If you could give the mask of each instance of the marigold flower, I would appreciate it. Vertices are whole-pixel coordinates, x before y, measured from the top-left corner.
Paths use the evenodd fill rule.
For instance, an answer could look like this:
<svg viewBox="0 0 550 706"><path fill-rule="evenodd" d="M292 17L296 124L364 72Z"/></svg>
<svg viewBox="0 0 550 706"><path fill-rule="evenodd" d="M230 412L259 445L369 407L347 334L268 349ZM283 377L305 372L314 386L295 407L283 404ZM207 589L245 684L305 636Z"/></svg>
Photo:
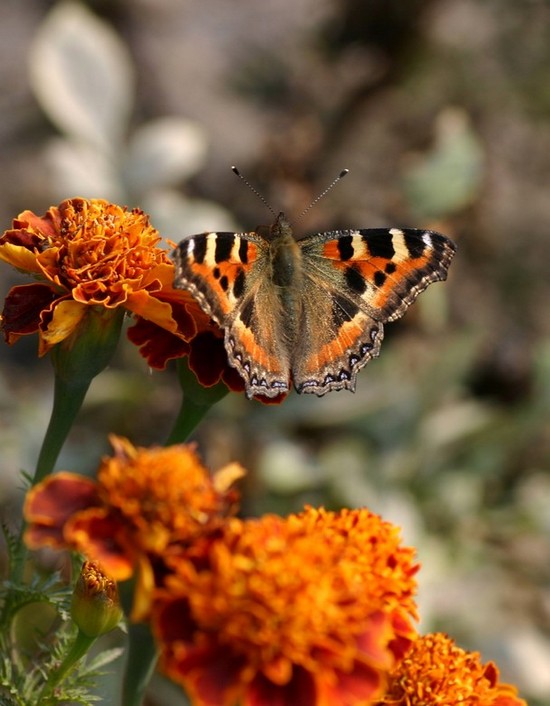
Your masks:
<svg viewBox="0 0 550 706"><path fill-rule="evenodd" d="M336 513L308 508L303 513L284 518L269 515L257 520L230 520L220 537L203 541L203 554L195 550L195 561L184 559L170 561L174 574L167 577L153 609L153 625L160 648L160 664L165 673L187 689L195 706L231 706L237 703L247 706L297 706L350 706L366 704L383 693L386 676L404 654L415 634L411 619L416 617L413 550L399 546L398 529L366 510L353 510Z"/></svg>
<svg viewBox="0 0 550 706"><path fill-rule="evenodd" d="M25 501L24 515L29 525L25 538L30 549L46 545L76 550L101 564L106 573L115 580L127 580L138 567L143 591L149 591L154 583L153 572L176 547L187 546L198 537L216 531L236 508L238 495L231 485L245 473L238 464L230 464L211 477L201 464L191 445L145 448L134 447L127 439L111 436L115 455L102 459L96 481L68 472L55 473L30 490Z"/></svg>
<svg viewBox="0 0 550 706"><path fill-rule="evenodd" d="M0 239L0 259L37 278L38 282L13 287L7 296L0 321L7 342L13 345L21 336L38 332L40 357L58 343L70 344L72 337L81 335L93 310L113 313L120 308L136 316L136 325L127 333L153 368L163 369L169 359L190 355L192 369L202 384L209 386L222 379L230 389L241 390L245 387L227 362L224 350L220 357L221 332L208 318L188 292L173 288L174 267L166 251L159 246L160 236L150 224L147 215L138 209L130 210L100 199L73 198L51 208L41 217L27 210L14 219L12 229L6 231ZM205 332L211 334L204 358L205 340L196 337Z"/></svg>
<svg viewBox="0 0 550 706"><path fill-rule="evenodd" d="M52 346L69 337L84 317L90 305L112 310L121 306L139 315L148 317L172 331L177 331L176 322L172 320L170 306L155 297L155 293L171 282L172 268L165 252L157 246L160 239L155 229L151 227L145 214L137 209L131 211L99 199L88 200L75 197L49 209L42 218L27 210L14 220L12 229L5 232L0 241L0 258L39 279L38 283L14 287L7 296L3 318L3 328L8 343L13 343L22 335L39 331L39 355L44 355Z"/></svg>
<svg viewBox="0 0 550 706"><path fill-rule="evenodd" d="M499 671L494 663L482 664L479 653L466 651L457 646L451 638L441 633L434 633L418 638L392 674L386 694L376 706L448 706L456 704L463 706L527 706L526 702L518 697L516 687L499 682Z"/></svg>

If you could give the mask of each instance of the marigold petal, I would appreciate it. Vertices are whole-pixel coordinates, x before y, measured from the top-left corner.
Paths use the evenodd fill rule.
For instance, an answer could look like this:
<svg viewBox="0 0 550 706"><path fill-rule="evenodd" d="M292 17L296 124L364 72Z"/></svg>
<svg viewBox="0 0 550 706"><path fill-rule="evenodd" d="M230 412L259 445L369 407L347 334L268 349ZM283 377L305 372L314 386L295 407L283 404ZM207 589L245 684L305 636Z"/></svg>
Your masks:
<svg viewBox="0 0 550 706"><path fill-rule="evenodd" d="M190 347L186 341L151 322L144 319L139 319L138 322L127 330L127 335L130 341L138 346L140 354L147 362L150 367L159 370L164 370L168 361L172 359L176 359L188 354Z"/></svg>
<svg viewBox="0 0 550 706"><path fill-rule="evenodd" d="M30 273L40 273L40 268L37 263L36 254L26 247L9 242L0 242L0 259L20 270Z"/></svg>
<svg viewBox="0 0 550 706"><path fill-rule="evenodd" d="M228 363L222 374L222 380L231 391L236 392L244 392L245 386L244 381L235 368L231 367ZM268 398L264 396L260 396L259 401L265 404L278 404L284 400L287 394L282 394L272 398Z"/></svg>
<svg viewBox="0 0 550 706"><path fill-rule="evenodd" d="M230 366L220 330L216 326L202 331L190 342L189 367L195 374L200 384L206 387L212 387L222 380L231 391L238 392L243 392L245 388L244 382L236 369ZM279 403L285 396L279 396L273 399L264 398L260 401L268 400L269 403Z"/></svg>
<svg viewBox="0 0 550 706"><path fill-rule="evenodd" d="M14 229L27 230L39 234L42 239L55 236L59 229L61 219L58 207L52 207L42 216L38 216L29 210L25 210L14 219L13 224Z"/></svg>
<svg viewBox="0 0 550 706"><path fill-rule="evenodd" d="M220 493L226 493L235 483L246 475L245 469L239 463L231 463L215 472L213 476L213 484L216 491Z"/></svg>
<svg viewBox="0 0 550 706"><path fill-rule="evenodd" d="M319 675L316 680L318 689L318 700L315 706L361 706L372 703L373 699L377 698L383 693L385 685L385 675L373 667L366 664L356 663L350 673L336 672L336 681L329 679L323 674Z"/></svg>
<svg viewBox="0 0 550 706"><path fill-rule="evenodd" d="M22 336L36 332L39 328L41 312L51 307L54 302L60 298L50 285L36 283L27 285L19 285L12 288L7 295L2 316L2 327L7 343L12 344Z"/></svg>
<svg viewBox="0 0 550 706"><path fill-rule="evenodd" d="M315 683L311 675L303 669L297 668L293 671L292 678L282 686L274 684L261 675L255 678L250 685L243 700L243 706L288 706L309 705L313 706L318 704Z"/></svg>
<svg viewBox="0 0 550 706"><path fill-rule="evenodd" d="M157 615L157 623L156 625L158 633L166 644L176 644L180 646L187 644L190 648L193 644L193 637L196 627L195 621L192 617L188 600L184 597L179 598L175 597L174 600L168 601L158 606Z"/></svg>
<svg viewBox="0 0 550 706"><path fill-rule="evenodd" d="M238 695L242 669L244 665L244 661L217 645L206 645L183 651L176 646L175 652L171 659L167 674L177 681L181 681L181 676L185 674L186 688L195 706L233 706Z"/></svg>
<svg viewBox="0 0 550 706"><path fill-rule="evenodd" d="M393 661L392 657L387 648L389 643L395 634L390 617L382 611L376 611L369 618L367 630L357 637L357 647L363 659L384 669L391 669Z"/></svg>
<svg viewBox="0 0 550 706"><path fill-rule="evenodd" d="M173 262L168 261L158 263L155 267L143 274L142 283L143 288L150 290L148 291L157 290L167 292L173 291L174 293L173 285L175 269Z"/></svg>
<svg viewBox="0 0 550 706"><path fill-rule="evenodd" d="M142 622L146 620L150 614L155 586L155 577L152 565L147 556L143 554L137 558L137 574L134 592L132 609L130 619L133 622Z"/></svg>
<svg viewBox="0 0 550 706"><path fill-rule="evenodd" d="M219 382L225 369L228 365L228 361L222 338L210 332L202 332L193 339L189 356L189 367L196 375L200 383L205 387L211 387Z"/></svg>
<svg viewBox="0 0 550 706"><path fill-rule="evenodd" d="M50 476L29 491L26 497L24 507L24 516L29 526L25 535L25 541L31 549L46 545L69 548L63 537L63 530L66 523L74 514L86 508L99 505L99 501L96 484L88 478L63 471Z"/></svg>
<svg viewBox="0 0 550 706"><path fill-rule="evenodd" d="M86 305L70 299L60 300L53 308L51 318L46 324L41 326L40 334L39 355L43 355L52 347L69 337L76 329L82 320L86 312Z"/></svg>
<svg viewBox="0 0 550 706"><path fill-rule="evenodd" d="M134 553L124 540L125 536L124 525L105 508L93 507L77 513L65 523L64 535L66 542L71 546L95 561L99 562L110 577L118 581L127 579L132 575L134 563Z"/></svg>
<svg viewBox="0 0 550 706"><path fill-rule="evenodd" d="M150 366L157 369L164 369L168 360L180 358L188 354L190 349L188 343L197 333L199 324L204 327L203 314L195 318L196 308L188 293L171 288L155 294L158 300L170 307L170 322L169 326L145 316L139 317L136 324L128 330L128 336L131 341L140 348L140 353L147 361Z"/></svg>
<svg viewBox="0 0 550 706"><path fill-rule="evenodd" d="M157 298L145 290L142 289L135 292L129 293L125 306L131 312L142 317L147 320L172 333L178 332L177 322L173 319L172 307L170 304Z"/></svg>

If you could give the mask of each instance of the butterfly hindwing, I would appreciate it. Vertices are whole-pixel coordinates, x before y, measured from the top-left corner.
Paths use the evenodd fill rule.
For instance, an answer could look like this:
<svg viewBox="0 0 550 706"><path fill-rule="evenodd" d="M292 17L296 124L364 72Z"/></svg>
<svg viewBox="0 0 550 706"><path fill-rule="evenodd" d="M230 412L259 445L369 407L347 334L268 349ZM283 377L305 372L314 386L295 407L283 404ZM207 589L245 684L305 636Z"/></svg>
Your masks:
<svg viewBox="0 0 550 706"><path fill-rule="evenodd" d="M331 266L324 262L315 273L307 272L304 276L303 305L300 329L302 333L296 344L292 361L293 382L298 392L308 392L321 396L330 390L348 389L354 391L358 371L372 358L378 355L384 332L382 322L376 321L367 313L361 309L352 296L334 286L328 286L322 270Z"/></svg>

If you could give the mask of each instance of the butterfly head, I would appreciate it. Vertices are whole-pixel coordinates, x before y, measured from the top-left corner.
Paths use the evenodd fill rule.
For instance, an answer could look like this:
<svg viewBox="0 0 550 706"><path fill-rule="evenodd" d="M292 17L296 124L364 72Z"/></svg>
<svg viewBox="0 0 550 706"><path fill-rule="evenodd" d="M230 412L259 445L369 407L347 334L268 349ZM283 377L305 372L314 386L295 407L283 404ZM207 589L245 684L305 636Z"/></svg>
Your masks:
<svg viewBox="0 0 550 706"><path fill-rule="evenodd" d="M273 223L270 225L260 225L256 227L255 232L261 237L267 241L272 242L283 239L292 238L292 229L288 220L283 212L280 212Z"/></svg>

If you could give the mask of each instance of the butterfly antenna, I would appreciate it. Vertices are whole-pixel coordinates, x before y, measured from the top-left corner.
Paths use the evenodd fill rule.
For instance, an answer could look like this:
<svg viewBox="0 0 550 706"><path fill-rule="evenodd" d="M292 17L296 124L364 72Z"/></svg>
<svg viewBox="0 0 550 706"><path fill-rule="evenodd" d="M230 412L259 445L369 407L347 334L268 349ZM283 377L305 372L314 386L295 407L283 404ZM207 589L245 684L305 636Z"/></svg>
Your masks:
<svg viewBox="0 0 550 706"><path fill-rule="evenodd" d="M314 199L304 211L300 214L296 220L297 221L304 217L321 199L325 197L330 190L342 179L349 173L349 169L343 169L333 181Z"/></svg>
<svg viewBox="0 0 550 706"><path fill-rule="evenodd" d="M235 175L237 175L246 185L261 201L276 218L278 215L271 206L263 195L242 175L236 166L232 166L231 168Z"/></svg>

